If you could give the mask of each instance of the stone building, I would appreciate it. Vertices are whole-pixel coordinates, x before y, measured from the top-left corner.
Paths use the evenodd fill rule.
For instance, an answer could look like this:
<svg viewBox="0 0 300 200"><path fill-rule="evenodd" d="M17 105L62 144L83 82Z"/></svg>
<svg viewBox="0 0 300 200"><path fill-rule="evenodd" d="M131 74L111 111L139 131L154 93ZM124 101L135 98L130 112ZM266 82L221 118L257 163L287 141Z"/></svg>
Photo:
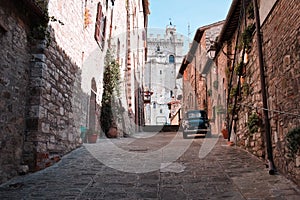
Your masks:
<svg viewBox="0 0 300 200"><path fill-rule="evenodd" d="M158 125L171 124L172 119L176 114L180 110L180 106L176 106L176 113L174 111L172 117L168 104L176 101L178 97L182 96L181 87L182 89L181 80L175 80L180 66L180 63L183 57L184 45L184 36L176 33L176 27L173 25L168 25L164 31L166 32L161 34L162 30L152 30L154 33L148 35L147 40L148 56L145 71L145 91L149 93L148 98L149 102L145 101L145 125ZM174 124L178 124L179 122L172 121Z"/></svg>
<svg viewBox="0 0 300 200"><path fill-rule="evenodd" d="M299 71L300 67L299 63L300 7L300 1L277 0L267 1L259 1L257 12L255 12L255 1L245 0L234 0L231 6L224 25L216 43L217 55L214 61L217 63L218 68L225 70L226 78L228 83L227 104L227 112L228 130L232 135L231 140L241 147L261 158L269 161L270 173L274 166L280 172L285 174L300 185L300 150L299 131L290 132L300 126L299 107L300 96L299 89ZM260 30L261 41L258 39L257 30ZM224 62L224 54L227 58L227 62ZM256 18L256 13L261 17ZM264 99L267 101L265 106ZM260 53L260 44L262 52ZM260 23L256 20L259 19Z"/></svg>
<svg viewBox="0 0 300 200"><path fill-rule="evenodd" d="M96 131L100 131L99 119L103 86L102 82L105 57L107 49L111 50L120 64L122 72L129 66L128 59L133 57L131 71L140 70L145 59L145 40L142 40L147 24L147 16L149 12L147 0L131 0L125 1L103 0L97 1L87 0L77 1L73 0L49 1L24 0L0 1L0 36L1 50L0 97L0 183L20 173L42 169L49 166L59 160L61 156L76 148L82 144L82 131L89 129ZM131 87L131 95L134 96L134 90L143 88L141 83L135 82L134 73L127 75L123 74L124 91ZM133 45L140 45L139 55L136 48L128 52L130 41L138 41ZM123 91L124 107L129 109L127 102L131 99ZM134 34L129 34L138 26L142 30ZM132 114L139 113L134 108ZM130 80L126 82L125 77Z"/></svg>
<svg viewBox="0 0 300 200"><path fill-rule="evenodd" d="M207 111L211 123L212 133L219 133L226 114L223 112L218 112L217 108L225 107L225 97L224 93L227 85L222 79L223 73L214 63L210 54L210 48L222 29L223 21L198 28L196 32L188 53L183 60L180 68L178 77L183 77L183 91L182 112L184 113L189 110L199 109Z"/></svg>

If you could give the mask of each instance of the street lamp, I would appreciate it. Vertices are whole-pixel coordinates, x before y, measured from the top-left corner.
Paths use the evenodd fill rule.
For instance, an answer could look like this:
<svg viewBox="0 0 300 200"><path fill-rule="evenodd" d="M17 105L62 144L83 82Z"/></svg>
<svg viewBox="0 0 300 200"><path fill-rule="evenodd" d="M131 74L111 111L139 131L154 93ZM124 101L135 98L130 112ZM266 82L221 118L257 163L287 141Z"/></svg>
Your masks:
<svg viewBox="0 0 300 200"><path fill-rule="evenodd" d="M217 42L211 40L210 43L211 43L209 49L207 50L207 54L209 58L213 60L215 58L217 49L216 46L217 46Z"/></svg>

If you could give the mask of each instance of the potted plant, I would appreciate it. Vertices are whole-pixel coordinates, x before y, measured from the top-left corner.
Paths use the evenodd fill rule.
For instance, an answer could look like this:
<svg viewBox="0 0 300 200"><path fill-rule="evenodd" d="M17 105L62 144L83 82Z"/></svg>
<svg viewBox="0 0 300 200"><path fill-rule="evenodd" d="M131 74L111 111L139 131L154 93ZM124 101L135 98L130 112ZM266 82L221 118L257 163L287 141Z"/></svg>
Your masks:
<svg viewBox="0 0 300 200"><path fill-rule="evenodd" d="M98 138L98 135L95 130L89 129L88 129L86 133L87 141L89 143L96 143Z"/></svg>
<svg viewBox="0 0 300 200"><path fill-rule="evenodd" d="M108 133L108 137L111 138L117 138L118 134L117 124L114 122L113 121L109 129Z"/></svg>
<svg viewBox="0 0 300 200"><path fill-rule="evenodd" d="M222 129L221 132L223 136L224 139L228 139L228 132L227 128L226 123L223 123Z"/></svg>
<svg viewBox="0 0 300 200"><path fill-rule="evenodd" d="M221 131L222 134L224 139L228 139L228 132L226 128L223 128Z"/></svg>

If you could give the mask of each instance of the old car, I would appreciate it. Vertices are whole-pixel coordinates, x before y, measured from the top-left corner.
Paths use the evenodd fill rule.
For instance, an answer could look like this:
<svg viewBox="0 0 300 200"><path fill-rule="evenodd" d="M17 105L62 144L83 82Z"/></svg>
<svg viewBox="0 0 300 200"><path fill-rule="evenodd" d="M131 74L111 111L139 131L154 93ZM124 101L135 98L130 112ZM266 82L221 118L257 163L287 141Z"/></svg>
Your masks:
<svg viewBox="0 0 300 200"><path fill-rule="evenodd" d="M183 138L187 138L189 136L187 135L198 134L204 134L206 135L211 133L209 122L206 111L204 110L190 110L185 113L182 123L183 137Z"/></svg>

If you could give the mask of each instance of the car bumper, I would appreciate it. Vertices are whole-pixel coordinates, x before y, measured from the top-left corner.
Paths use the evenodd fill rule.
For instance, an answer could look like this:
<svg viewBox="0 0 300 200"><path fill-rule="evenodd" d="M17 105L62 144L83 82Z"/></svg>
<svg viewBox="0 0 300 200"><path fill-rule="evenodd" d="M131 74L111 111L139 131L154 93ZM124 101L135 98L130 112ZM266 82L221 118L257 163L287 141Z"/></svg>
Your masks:
<svg viewBox="0 0 300 200"><path fill-rule="evenodd" d="M210 132L210 129L187 129L183 130L185 133L205 133Z"/></svg>

